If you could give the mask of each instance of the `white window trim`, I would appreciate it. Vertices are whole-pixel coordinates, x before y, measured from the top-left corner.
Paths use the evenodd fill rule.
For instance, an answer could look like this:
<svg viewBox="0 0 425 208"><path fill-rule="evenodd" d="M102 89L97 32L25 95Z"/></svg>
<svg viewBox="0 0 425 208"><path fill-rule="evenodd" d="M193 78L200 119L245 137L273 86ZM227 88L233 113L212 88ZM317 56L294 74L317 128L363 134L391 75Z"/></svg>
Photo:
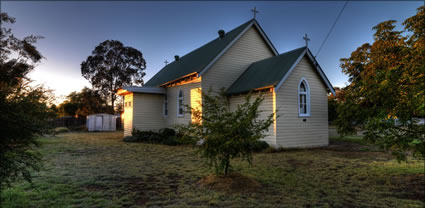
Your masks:
<svg viewBox="0 0 425 208"><path fill-rule="evenodd" d="M163 115L164 117L168 117L168 98L167 94L164 95L163 106ZM167 114L165 114L166 110L167 110ZM167 109L166 108L165 106L167 106Z"/></svg>
<svg viewBox="0 0 425 208"><path fill-rule="evenodd" d="M310 98L310 88L307 80L303 77L302 77L298 84L297 95L297 99L298 103L297 107L298 109L299 117L309 117L311 116L310 105L311 107ZM301 112L300 105L300 98L299 98L301 93L300 92L300 86L302 82L304 82L306 89L306 103L307 113L305 114Z"/></svg>
<svg viewBox="0 0 425 208"><path fill-rule="evenodd" d="M180 104L179 106L179 101L182 100L182 104L184 105L184 94L181 88L178 92L177 97L177 110L176 114L177 112L177 117L183 117L184 115L184 110L182 114L179 114ZM180 95L180 92L182 92L182 97L178 96ZM181 106L182 108L184 107L182 106Z"/></svg>

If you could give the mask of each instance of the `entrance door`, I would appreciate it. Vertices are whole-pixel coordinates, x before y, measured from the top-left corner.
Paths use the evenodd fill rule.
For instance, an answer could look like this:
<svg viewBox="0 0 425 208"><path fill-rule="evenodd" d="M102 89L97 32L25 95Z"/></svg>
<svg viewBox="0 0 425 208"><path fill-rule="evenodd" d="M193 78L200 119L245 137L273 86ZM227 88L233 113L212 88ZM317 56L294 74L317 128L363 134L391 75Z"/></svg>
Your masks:
<svg viewBox="0 0 425 208"><path fill-rule="evenodd" d="M96 123L95 130L96 131L101 131L103 130L102 126L103 128L103 117L101 116L96 116L96 120L95 125Z"/></svg>

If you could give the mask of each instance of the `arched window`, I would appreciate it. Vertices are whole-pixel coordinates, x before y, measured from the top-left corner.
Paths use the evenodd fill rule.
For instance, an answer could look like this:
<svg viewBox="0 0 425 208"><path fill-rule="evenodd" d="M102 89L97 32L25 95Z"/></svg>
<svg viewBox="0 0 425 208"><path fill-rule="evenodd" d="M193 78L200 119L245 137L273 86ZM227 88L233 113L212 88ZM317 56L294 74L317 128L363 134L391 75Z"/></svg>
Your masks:
<svg viewBox="0 0 425 208"><path fill-rule="evenodd" d="M298 88L298 96L299 116L303 117L308 116L310 116L310 89L307 80L306 81L303 77L300 81Z"/></svg>
<svg viewBox="0 0 425 208"><path fill-rule="evenodd" d="M180 88L177 99L177 116L183 116L184 114L184 106L183 102L184 96L183 92Z"/></svg>
<svg viewBox="0 0 425 208"><path fill-rule="evenodd" d="M167 94L164 95L163 111L163 115L164 117L168 116L168 101Z"/></svg>

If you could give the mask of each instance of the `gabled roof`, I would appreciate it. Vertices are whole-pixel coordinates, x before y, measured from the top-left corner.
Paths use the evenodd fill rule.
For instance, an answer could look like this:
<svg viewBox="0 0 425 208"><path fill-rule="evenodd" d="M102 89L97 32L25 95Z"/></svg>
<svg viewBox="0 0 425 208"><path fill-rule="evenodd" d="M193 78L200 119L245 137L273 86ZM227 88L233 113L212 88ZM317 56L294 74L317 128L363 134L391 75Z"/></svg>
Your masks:
<svg viewBox="0 0 425 208"><path fill-rule="evenodd" d="M145 85L151 87L156 87L168 82L184 77L189 74L197 73L199 77L217 60L253 25L255 25L266 42L270 46L272 50L276 55L278 54L276 50L267 37L262 29L256 21L257 20L252 19L247 22L228 32L227 32L223 38L217 38L212 41L189 53L180 58L178 61L175 61L167 65L163 68L148 81Z"/></svg>
<svg viewBox="0 0 425 208"><path fill-rule="evenodd" d="M325 83L328 87L331 92L334 93L334 89L333 88L321 69L316 60L312 56L310 51L306 47L302 47L297 49L272 57L255 62L250 65L247 69L229 88L226 92L228 95L234 94L245 93L255 89L258 89L266 87L274 87L278 89L290 74L306 53L307 54L316 69Z"/></svg>

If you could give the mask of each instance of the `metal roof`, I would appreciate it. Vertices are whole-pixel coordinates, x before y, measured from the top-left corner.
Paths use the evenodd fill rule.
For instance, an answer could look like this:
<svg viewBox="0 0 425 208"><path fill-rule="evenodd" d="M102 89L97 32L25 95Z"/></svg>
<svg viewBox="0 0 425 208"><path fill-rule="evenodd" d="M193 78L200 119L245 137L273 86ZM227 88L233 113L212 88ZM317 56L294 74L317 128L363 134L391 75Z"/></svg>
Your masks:
<svg viewBox="0 0 425 208"><path fill-rule="evenodd" d="M219 37L195 50L179 58L180 59L167 65L163 68L148 81L144 86L156 87L168 82L181 78L189 74L196 73L200 76L217 60L253 25L257 28L262 36L270 47L273 52L277 55L277 51L254 18L226 33L223 38Z"/></svg>
<svg viewBox="0 0 425 208"><path fill-rule="evenodd" d="M125 86L118 90L118 94L124 94L127 92L139 93L156 94L165 94L165 90L164 88L156 87L149 87L145 86L141 87L135 86Z"/></svg>

